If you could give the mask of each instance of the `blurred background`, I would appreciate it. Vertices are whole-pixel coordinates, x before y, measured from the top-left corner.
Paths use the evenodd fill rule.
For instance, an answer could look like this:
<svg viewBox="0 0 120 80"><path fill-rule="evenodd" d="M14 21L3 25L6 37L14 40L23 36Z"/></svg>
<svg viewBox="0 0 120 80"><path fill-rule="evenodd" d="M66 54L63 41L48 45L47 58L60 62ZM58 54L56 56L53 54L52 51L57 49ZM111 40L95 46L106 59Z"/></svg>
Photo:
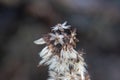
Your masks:
<svg viewBox="0 0 120 80"><path fill-rule="evenodd" d="M33 42L34 40L38 39L44 34L49 32L51 27L57 24L58 23L63 23L64 21L68 21L68 24L73 26L77 28L80 42L79 43L77 49L84 49L85 54L84 56L86 61L88 65L88 70L91 76L91 80L120 80L120 0L0 0L0 80L46 80L48 76L47 70L46 66L37 67L38 64L40 60L40 58L38 54L44 46L35 45Z"/></svg>

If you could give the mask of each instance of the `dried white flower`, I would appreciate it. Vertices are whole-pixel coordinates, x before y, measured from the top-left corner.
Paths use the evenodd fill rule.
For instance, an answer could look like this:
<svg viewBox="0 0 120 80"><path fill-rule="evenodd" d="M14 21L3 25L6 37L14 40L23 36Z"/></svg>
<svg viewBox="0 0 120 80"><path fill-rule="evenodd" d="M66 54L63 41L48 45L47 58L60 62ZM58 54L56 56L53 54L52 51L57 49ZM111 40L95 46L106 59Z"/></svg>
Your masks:
<svg viewBox="0 0 120 80"><path fill-rule="evenodd" d="M53 71L49 71L49 76L50 76L48 80L57 80L59 76L58 75L57 73Z"/></svg>
<svg viewBox="0 0 120 80"><path fill-rule="evenodd" d="M78 52L74 49L76 45L77 40L78 41L76 37L77 33L76 35L76 29L70 29L71 26L66 26L67 22L62 23L64 24L59 24L54 27L52 27L52 31L48 34L48 38L47 36L45 40L43 39L46 37L42 38L39 39L33 42L36 44L46 44L47 46L43 48L41 52L39 54L42 59L39 63L39 65L48 65L49 67L48 66L49 72L49 76L48 80L90 80L90 78L85 76L87 75L85 74L89 74L88 73L86 69L86 65L87 66L85 62L81 52ZM67 32L65 32L66 30L64 29L67 29Z"/></svg>
<svg viewBox="0 0 120 80"><path fill-rule="evenodd" d="M48 34L51 36L50 39L51 40L55 40L54 45L56 45L60 43L61 45L64 44L63 40L64 36L63 35L59 35L58 33L53 34L53 33Z"/></svg>
<svg viewBox="0 0 120 80"><path fill-rule="evenodd" d="M62 24L57 24L56 26L52 27L52 30L54 31L61 30L59 31L64 31L64 29L68 29L72 26L68 25L66 27L67 21L66 21Z"/></svg>
<svg viewBox="0 0 120 80"><path fill-rule="evenodd" d="M62 49L60 55L61 53L61 57L63 57L65 59L76 59L77 57L77 53L74 52L74 50L67 49L66 51Z"/></svg>

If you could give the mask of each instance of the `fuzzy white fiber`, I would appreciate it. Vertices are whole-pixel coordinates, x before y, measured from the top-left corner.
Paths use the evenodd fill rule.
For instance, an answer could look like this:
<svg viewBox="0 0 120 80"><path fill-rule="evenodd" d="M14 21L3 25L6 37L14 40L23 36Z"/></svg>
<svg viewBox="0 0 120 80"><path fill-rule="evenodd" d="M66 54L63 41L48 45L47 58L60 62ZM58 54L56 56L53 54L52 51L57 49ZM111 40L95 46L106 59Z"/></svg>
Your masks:
<svg viewBox="0 0 120 80"><path fill-rule="evenodd" d="M42 59L39 63L39 65L48 65L49 75L49 76L48 80L90 80L90 78L86 78L86 74L88 74L86 68L86 62L85 64L84 59L82 55L82 52L78 52L75 50L76 42L78 41L76 37L77 33L76 35L76 30L71 28L71 26L69 25L65 25L68 23L66 22L62 23L64 24L57 24L56 26L52 27L52 29L50 33L49 32L47 40L43 37L35 41L34 42L34 43L39 45L40 44L46 44L46 45L41 51L39 54Z"/></svg>

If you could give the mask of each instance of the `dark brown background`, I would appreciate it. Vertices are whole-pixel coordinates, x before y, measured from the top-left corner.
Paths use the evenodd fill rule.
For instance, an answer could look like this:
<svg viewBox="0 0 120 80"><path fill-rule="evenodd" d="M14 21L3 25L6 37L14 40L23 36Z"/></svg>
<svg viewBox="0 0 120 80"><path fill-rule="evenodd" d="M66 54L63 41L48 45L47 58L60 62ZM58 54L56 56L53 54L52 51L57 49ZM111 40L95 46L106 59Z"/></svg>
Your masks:
<svg viewBox="0 0 120 80"><path fill-rule="evenodd" d="M84 55L86 61L88 65L88 69L92 80L120 80L120 0L0 0L0 80L46 80L47 76L48 76L47 71L47 67L43 66L38 68L37 66L38 62L39 64L40 58L38 54L40 51L44 46L39 46L34 44L33 41L41 37L43 33L48 33L50 30L50 28L58 23L62 23L67 20L69 25L70 23L72 26L77 28L79 34L78 35L80 41L78 45L77 49L84 49L84 52L88 54Z"/></svg>

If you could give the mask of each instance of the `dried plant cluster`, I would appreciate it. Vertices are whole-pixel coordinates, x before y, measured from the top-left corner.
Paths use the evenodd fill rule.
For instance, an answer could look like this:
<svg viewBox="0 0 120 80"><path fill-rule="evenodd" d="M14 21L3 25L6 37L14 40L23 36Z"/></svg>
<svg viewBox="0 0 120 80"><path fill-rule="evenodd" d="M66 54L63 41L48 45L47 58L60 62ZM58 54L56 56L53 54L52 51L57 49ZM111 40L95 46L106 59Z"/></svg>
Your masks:
<svg viewBox="0 0 120 80"><path fill-rule="evenodd" d="M74 49L76 46L76 42L80 41L76 38L77 33L76 35L76 29L74 29L69 25L65 25L68 23L66 22L62 23L64 24L58 24L53 27L52 28L51 32L47 34L41 38L33 42L36 44L46 44L46 45L39 54L42 59L39 64L40 65L48 65L49 69L49 76L48 80L90 80L88 73L86 69L86 63L84 62L84 58L82 56L83 52L78 52Z"/></svg>

